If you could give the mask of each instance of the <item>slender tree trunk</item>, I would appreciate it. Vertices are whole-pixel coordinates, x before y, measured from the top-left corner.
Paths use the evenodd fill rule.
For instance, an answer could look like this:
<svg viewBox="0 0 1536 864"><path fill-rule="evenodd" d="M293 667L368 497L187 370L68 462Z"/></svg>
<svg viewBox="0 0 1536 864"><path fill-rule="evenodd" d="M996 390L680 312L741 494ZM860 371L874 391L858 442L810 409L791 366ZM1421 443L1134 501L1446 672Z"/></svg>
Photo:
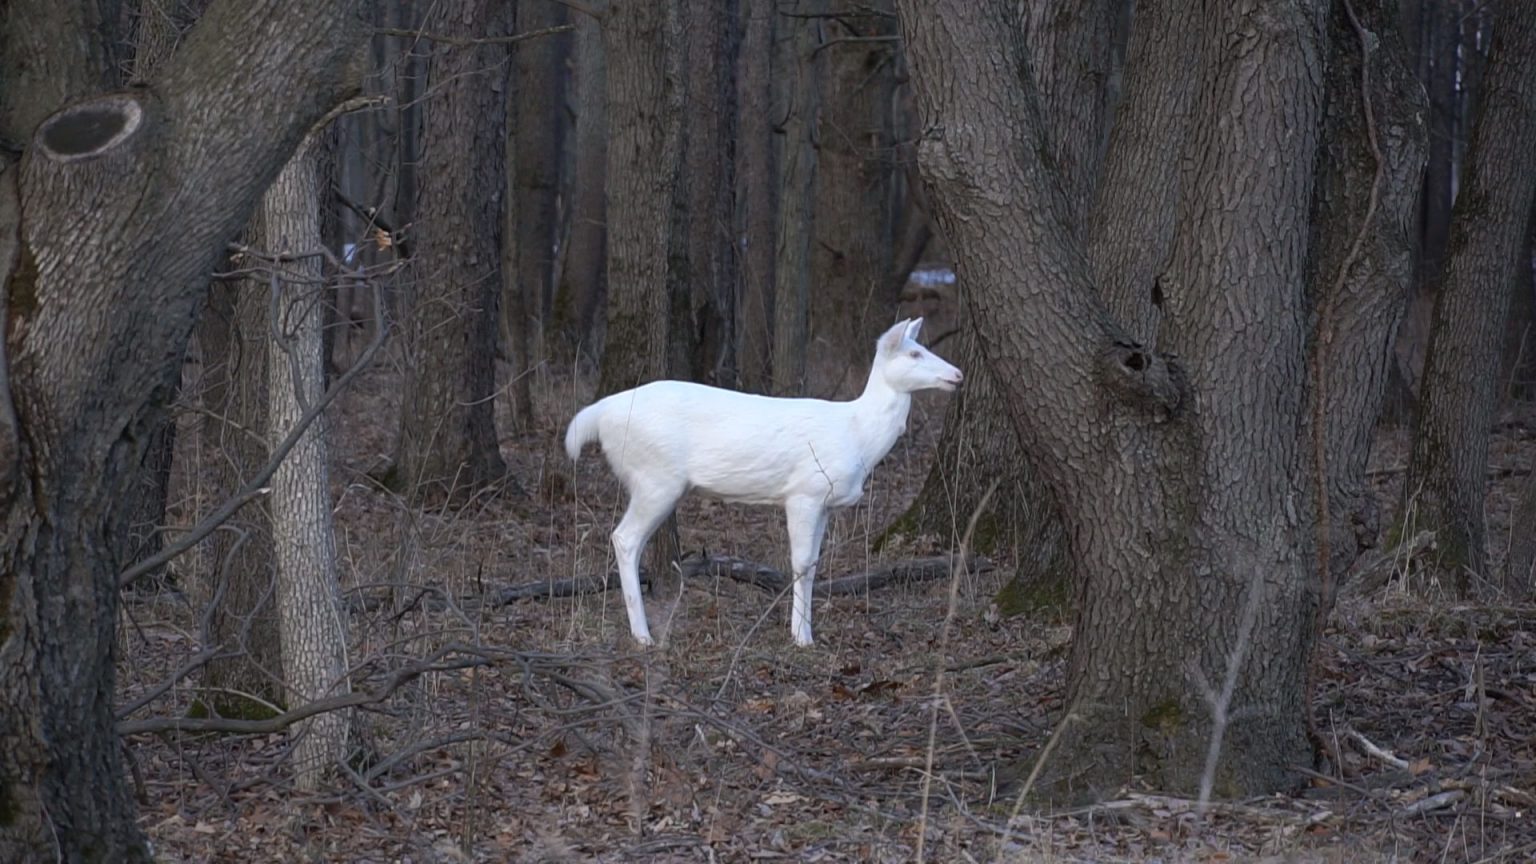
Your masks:
<svg viewBox="0 0 1536 864"><path fill-rule="evenodd" d="M772 387L773 305L776 276L775 228L777 221L775 138L771 114L772 60L777 0L742 0L742 27L741 68L738 86L739 121L739 201L737 211L737 231L742 238L741 267L736 304L737 365L740 386L749 392L768 393Z"/></svg>
<svg viewBox="0 0 1536 864"><path fill-rule="evenodd" d="M275 605L279 612L283 682L288 707L347 691L344 616L338 585L324 423L310 425L271 479L272 534L276 580ZM310 296L322 276L321 259L309 257L284 265L284 273L307 277L307 283L275 279L268 283L279 295L269 300L276 315L265 335L270 374L267 444L274 447L324 393L323 305ZM261 247L273 252L303 253L320 245L317 143L312 136L283 170L264 197L253 225ZM344 753L348 721L346 713L334 712L316 716L293 727L296 786L301 791L314 791Z"/></svg>
<svg viewBox="0 0 1536 864"><path fill-rule="evenodd" d="M1523 281L1529 265L1520 263L1529 218L1536 197L1536 83L1536 18L1509 9L1496 23L1482 97L1457 206L1442 288L1437 299L1421 394L1421 408L1405 489L1405 519L1438 532L1438 559L1431 577L1447 576L1458 593L1470 589L1469 575L1487 576L1484 507L1489 432L1499 396L1500 341L1488 335L1503 332L1514 285Z"/></svg>
<svg viewBox="0 0 1536 864"><path fill-rule="evenodd" d="M1393 20L1393 0L1351 0L1349 7L1336 3L1329 16L1330 61L1327 66L1321 147L1312 210L1312 249L1307 280L1311 332L1309 420L1305 435L1314 452L1309 495L1316 507L1316 472L1323 469L1328 505L1328 589L1335 587L1364 550L1378 545L1380 514L1366 482L1367 463L1394 364L1391 347L1414 289L1414 245L1407 231L1419 204L1427 142L1423 120L1425 99ZM1368 55L1369 116L1361 93L1363 53ZM1323 466L1318 466L1314 422L1323 422ZM1367 51L1350 17L1351 9L1374 45ZM1320 367L1324 376L1319 394L1316 375Z"/></svg>
<svg viewBox="0 0 1536 864"><path fill-rule="evenodd" d="M432 55L425 149L422 162L414 278L409 317L405 394L395 462L387 479L391 487L418 497L459 501L506 476L494 426L494 362L501 277L501 197L505 192L505 120L508 48L505 44L481 43L472 46L440 45ZM496 0L478 0L443 8L431 27L466 38L510 34L511 6Z"/></svg>
<svg viewBox="0 0 1536 864"><path fill-rule="evenodd" d="M569 41L563 33L522 42L514 46L516 77L509 95L509 117L512 134L508 136L507 156L510 191L505 201L508 223L505 229L503 270L506 331L513 361L509 386L513 401L513 417L519 429L526 431L532 418L531 372L542 355L546 325L553 307L555 244L563 125L565 67ZM564 25L566 8L552 1L519 5L519 31L530 32Z"/></svg>
<svg viewBox="0 0 1536 864"><path fill-rule="evenodd" d="M895 81L895 43L874 41L831 42L822 53L826 56L821 111L817 114L816 139L815 235L811 253L810 338L808 360L820 395L843 397L856 394L863 387L875 339L893 321L901 287L893 291L888 275L892 268L894 221L891 192L894 166L892 116ZM847 14L826 25L828 37L863 40L894 39L896 24L888 2L860 14Z"/></svg>
<svg viewBox="0 0 1536 864"><path fill-rule="evenodd" d="M772 366L773 393L782 396L797 396L805 393L809 334L808 323L817 162L814 134L820 99L822 20L818 15L825 10L825 0L780 0L773 58L774 105L771 114L783 129L777 139L778 189Z"/></svg>
<svg viewBox="0 0 1536 864"><path fill-rule="evenodd" d="M1065 514L1079 612L1068 670L1069 714L1045 790L1053 798L1113 790L1135 774L1162 789L1193 791L1207 778L1218 795L1254 794L1284 788L1309 757L1300 695L1315 597L1309 578L1309 524L1296 508L1306 331L1302 314L1313 162L1321 105L1323 3L1211 2L1188 14L1211 51L1198 88L1188 146L1177 156L1187 172L1165 275L1158 354L1127 335L1095 290L1070 197L1051 163L1038 92L1028 69L1025 34L1009 4L903 0L898 4L926 130L918 152L938 221L951 245L981 345L1024 448ZM1200 682L1218 687L1235 670L1227 725ZM1206 756L1215 733L1224 735L1217 762L1207 775ZM1279 148L1274 159L1253 162L1258 143ZM1169 54L1160 61L1184 65L1188 58Z"/></svg>
<svg viewBox="0 0 1536 864"><path fill-rule="evenodd" d="M601 301L606 293L607 255L607 209L606 188L608 123L607 119L606 60L601 25L589 16L577 15L573 20L575 27L573 53L575 60L572 85L575 112L572 208L570 237L553 314L558 349L562 358L573 361L579 352L594 358L599 357L596 326Z"/></svg>
<svg viewBox="0 0 1536 864"><path fill-rule="evenodd" d="M685 218L673 226L683 232L672 240L682 255L682 265L673 276L679 288L674 294L673 330L687 329L687 356L674 358L674 374L685 372L692 380L717 384L734 382L734 344L736 259L734 247L735 169L731 146L736 137L735 83L736 21L729 0L691 0L686 16L688 51L686 82L689 108L683 128L684 148L680 202Z"/></svg>
<svg viewBox="0 0 1536 864"><path fill-rule="evenodd" d="M28 86L0 97L0 138L29 146L26 160L0 169L0 281L5 291L5 388L0 388L0 580L0 802L0 861L149 861L122 771L113 700L118 586L126 533L118 506L138 472L150 431L161 423L209 277L252 208L309 128L350 90L342 78L361 41L360 3L305 0L217 0L152 85L76 102L110 84L89 43L94 37L116 38L110 27L78 29L70 14L99 5L13 2L0 13L0 81ZM20 57L11 53L18 30L27 37L53 33ZM35 81L12 74L17 67L42 73ZM63 105L64 114L37 126Z"/></svg>
<svg viewBox="0 0 1536 864"><path fill-rule="evenodd" d="M203 670L199 711L208 710L220 716L250 719L272 716L283 703L281 642L275 592L271 511L267 498L247 504L213 537L211 567L203 594L212 606L203 643L219 650ZM268 461L269 449L264 433L269 423L269 359L266 345L271 322L270 296L265 281L242 284L215 283L197 327L204 356L202 450L212 462L213 487L205 500L209 511L222 504ZM262 249L263 238L248 231L244 242ZM241 260L240 267L258 269L269 266L257 260Z"/></svg>

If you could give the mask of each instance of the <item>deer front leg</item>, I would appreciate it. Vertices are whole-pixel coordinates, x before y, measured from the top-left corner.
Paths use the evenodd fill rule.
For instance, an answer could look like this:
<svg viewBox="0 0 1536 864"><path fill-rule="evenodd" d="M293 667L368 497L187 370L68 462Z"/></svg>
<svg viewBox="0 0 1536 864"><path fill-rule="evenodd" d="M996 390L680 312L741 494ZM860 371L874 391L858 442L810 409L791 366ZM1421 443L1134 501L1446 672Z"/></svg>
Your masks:
<svg viewBox="0 0 1536 864"><path fill-rule="evenodd" d="M811 619L814 581L816 568L828 518L827 509L820 500L807 498L796 498L786 502L786 511L793 576L791 616L791 635L796 645L809 646L813 644Z"/></svg>

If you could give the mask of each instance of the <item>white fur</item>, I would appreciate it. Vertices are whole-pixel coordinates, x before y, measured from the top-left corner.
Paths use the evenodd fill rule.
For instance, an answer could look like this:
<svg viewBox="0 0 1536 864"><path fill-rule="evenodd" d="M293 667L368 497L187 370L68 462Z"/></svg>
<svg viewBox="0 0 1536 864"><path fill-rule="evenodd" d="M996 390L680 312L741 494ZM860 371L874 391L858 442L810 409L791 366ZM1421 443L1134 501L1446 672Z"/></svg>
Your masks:
<svg viewBox="0 0 1536 864"><path fill-rule="evenodd" d="M953 389L962 382L963 373L916 342L922 319L899 322L880 337L866 389L860 397L849 402L765 397L680 381L657 381L607 397L581 410L571 421L564 442L573 461L587 442L599 441L609 464L630 495L628 510L612 535L631 632L639 644L652 645L639 588L639 559L652 534L689 489L696 488L725 501L782 505L786 512L794 578L791 632L797 645L812 645L811 616L812 586L829 510L849 506L861 499L865 479L904 430L914 390Z"/></svg>

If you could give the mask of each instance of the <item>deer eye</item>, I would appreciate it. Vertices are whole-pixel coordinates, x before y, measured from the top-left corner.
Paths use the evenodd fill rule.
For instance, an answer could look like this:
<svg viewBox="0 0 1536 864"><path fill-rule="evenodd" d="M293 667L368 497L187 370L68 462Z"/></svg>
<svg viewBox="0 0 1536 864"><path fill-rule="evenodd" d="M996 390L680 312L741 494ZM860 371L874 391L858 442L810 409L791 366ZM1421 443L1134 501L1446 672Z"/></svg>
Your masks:
<svg viewBox="0 0 1536 864"><path fill-rule="evenodd" d="M921 355L919 351L913 350L909 352L909 356L913 359L920 359Z"/></svg>

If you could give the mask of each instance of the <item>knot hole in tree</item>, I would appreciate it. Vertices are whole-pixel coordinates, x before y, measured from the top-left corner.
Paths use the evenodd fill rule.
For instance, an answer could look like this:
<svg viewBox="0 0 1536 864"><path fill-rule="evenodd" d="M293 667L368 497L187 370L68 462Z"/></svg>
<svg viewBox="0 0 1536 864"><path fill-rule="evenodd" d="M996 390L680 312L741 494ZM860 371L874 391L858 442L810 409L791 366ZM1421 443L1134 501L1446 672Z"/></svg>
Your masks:
<svg viewBox="0 0 1536 864"><path fill-rule="evenodd" d="M1150 415L1155 422L1166 422L1178 411L1184 400L1187 382L1183 369L1175 355L1154 353L1139 343L1127 340L1114 340L1099 356L1097 365L1098 377L1106 389L1121 402L1136 410Z"/></svg>
<svg viewBox="0 0 1536 864"><path fill-rule="evenodd" d="M68 106L49 117L38 127L37 148L42 154L56 161L65 162L94 158L114 149L135 134L142 123L143 109L135 98L126 94L115 94Z"/></svg>

